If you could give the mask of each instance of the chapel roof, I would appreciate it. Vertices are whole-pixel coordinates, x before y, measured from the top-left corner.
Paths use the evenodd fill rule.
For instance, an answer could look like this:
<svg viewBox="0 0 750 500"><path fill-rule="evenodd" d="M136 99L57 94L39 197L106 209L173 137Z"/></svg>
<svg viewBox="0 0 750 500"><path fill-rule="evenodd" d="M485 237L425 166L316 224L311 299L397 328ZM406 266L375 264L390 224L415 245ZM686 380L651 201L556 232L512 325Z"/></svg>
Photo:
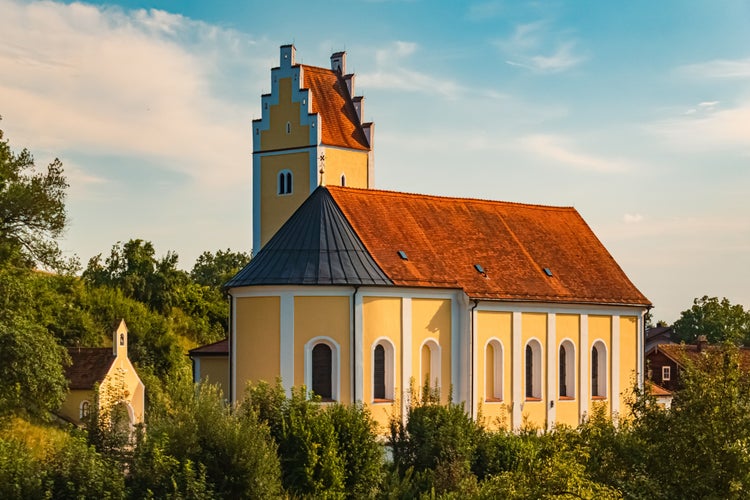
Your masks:
<svg viewBox="0 0 750 500"><path fill-rule="evenodd" d="M188 351L189 356L200 355L198 356L227 355L229 352L229 343L228 339L224 339L219 341L209 344L198 347Z"/></svg>
<svg viewBox="0 0 750 500"><path fill-rule="evenodd" d="M230 287L263 284L368 284L461 289L472 299L530 301L648 306L650 302L632 283L574 208L545 206L461 198L455 198L333 186L318 188L248 265L225 286ZM332 271L341 272L334 280Z"/></svg>
<svg viewBox="0 0 750 500"><path fill-rule="evenodd" d="M318 113L321 119L321 140L323 144L362 150L369 150L370 146L364 132L347 87L342 75L335 71L319 67L304 65L300 65L303 71L304 87L309 89L311 96L312 113Z"/></svg>
<svg viewBox="0 0 750 500"><path fill-rule="evenodd" d="M70 366L66 367L65 373L68 380L70 389L93 389L94 385L103 381L116 358L111 347L103 347L101 348L69 348L68 351L72 362Z"/></svg>

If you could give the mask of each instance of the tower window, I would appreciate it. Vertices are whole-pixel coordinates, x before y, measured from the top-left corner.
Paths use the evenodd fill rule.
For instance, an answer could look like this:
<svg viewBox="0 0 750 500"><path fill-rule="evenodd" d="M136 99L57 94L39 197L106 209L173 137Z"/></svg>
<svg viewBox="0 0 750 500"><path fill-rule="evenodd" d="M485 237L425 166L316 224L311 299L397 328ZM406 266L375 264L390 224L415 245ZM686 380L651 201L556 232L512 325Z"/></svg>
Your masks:
<svg viewBox="0 0 750 500"><path fill-rule="evenodd" d="M290 171L285 169L278 173L277 192L280 196L281 195L291 194L293 190L293 177Z"/></svg>
<svg viewBox="0 0 750 500"><path fill-rule="evenodd" d="M291 134L291 124L292 123L288 122L286 124L286 134Z"/></svg>
<svg viewBox="0 0 750 500"><path fill-rule="evenodd" d="M346 186L346 177L343 173L341 176L341 186Z"/></svg>

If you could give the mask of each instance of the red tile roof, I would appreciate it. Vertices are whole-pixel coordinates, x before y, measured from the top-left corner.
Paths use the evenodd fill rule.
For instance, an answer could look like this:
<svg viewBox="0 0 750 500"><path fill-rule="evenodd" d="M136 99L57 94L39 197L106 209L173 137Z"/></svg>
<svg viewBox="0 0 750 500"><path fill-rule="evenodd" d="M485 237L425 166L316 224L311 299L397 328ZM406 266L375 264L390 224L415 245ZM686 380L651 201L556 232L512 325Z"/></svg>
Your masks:
<svg viewBox="0 0 750 500"><path fill-rule="evenodd" d="M328 190L376 262L396 285L462 289L472 298L650 306L649 301L632 283L574 208L544 206L327 186ZM482 275L474 268L475 263L481 265L486 274ZM398 254L399 249L407 254L408 260L403 260ZM543 268L548 268L553 276L547 276Z"/></svg>
<svg viewBox="0 0 750 500"><path fill-rule="evenodd" d="M224 339L213 343L195 348L189 351L189 356L198 355L227 355L229 352L229 346L228 339Z"/></svg>
<svg viewBox="0 0 750 500"><path fill-rule="evenodd" d="M702 355L713 352L719 351L722 347L714 345L705 345L700 352L696 344L659 344L656 349L677 363L683 366L690 360L696 362L700 360ZM750 349L742 346L739 350L739 363L743 371L750 372Z"/></svg>
<svg viewBox="0 0 750 500"><path fill-rule="evenodd" d="M71 365L66 368L66 376L69 381L69 389L93 389L94 385L101 382L107 374L115 359L112 348L69 348L68 351L72 361Z"/></svg>
<svg viewBox="0 0 750 500"><path fill-rule="evenodd" d="M370 150L366 136L362 128L346 84L338 73L331 70L312 66L302 65L304 76L304 86L310 90L312 108L312 112L320 115L321 121L321 139L323 144L361 150Z"/></svg>
<svg viewBox="0 0 750 500"><path fill-rule="evenodd" d="M649 393L654 396L672 396L672 392L649 380L647 380L644 384Z"/></svg>

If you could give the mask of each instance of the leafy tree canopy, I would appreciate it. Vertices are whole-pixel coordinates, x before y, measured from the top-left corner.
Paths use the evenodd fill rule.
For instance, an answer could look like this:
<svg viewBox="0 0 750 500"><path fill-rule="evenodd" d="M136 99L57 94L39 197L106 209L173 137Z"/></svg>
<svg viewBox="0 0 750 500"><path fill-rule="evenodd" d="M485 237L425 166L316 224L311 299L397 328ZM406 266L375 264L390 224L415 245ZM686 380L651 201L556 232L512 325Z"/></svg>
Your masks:
<svg viewBox="0 0 750 500"><path fill-rule="evenodd" d="M64 176L62 163L57 159L50 163L45 171L37 171L33 157L26 148L19 153L14 153L7 140L3 140L4 134L0 129L0 260L7 262L11 257L19 257L22 262L28 266L38 265L57 270L70 269L76 263L63 261L55 239L63 233L67 219L65 204L67 182Z"/></svg>
<svg viewBox="0 0 750 500"><path fill-rule="evenodd" d="M219 250L215 253L207 252L203 252L198 258L190 274L194 281L201 285L215 287L220 287L229 280L250 261L250 256L243 252L232 252L229 248L225 251Z"/></svg>
<svg viewBox="0 0 750 500"><path fill-rule="evenodd" d="M710 343L730 342L738 344L750 342L750 311L746 311L741 304L731 304L727 297L720 300L716 297L703 296L695 299L691 308L682 312L680 318L674 323L673 327L676 336L676 340L691 343L695 341L699 335L705 335Z"/></svg>

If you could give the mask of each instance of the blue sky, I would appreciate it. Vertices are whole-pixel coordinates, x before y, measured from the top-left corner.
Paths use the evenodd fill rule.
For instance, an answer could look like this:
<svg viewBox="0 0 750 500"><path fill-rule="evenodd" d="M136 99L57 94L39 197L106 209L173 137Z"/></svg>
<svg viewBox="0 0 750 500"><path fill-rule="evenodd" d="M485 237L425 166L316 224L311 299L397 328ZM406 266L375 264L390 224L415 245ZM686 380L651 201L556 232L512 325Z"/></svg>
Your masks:
<svg viewBox="0 0 750 500"><path fill-rule="evenodd" d="M251 120L259 116L260 94L270 91L270 68L278 64L279 45L294 42L299 62L327 67L332 51L347 50L349 70L357 73L356 92L366 97L365 118L375 122L376 188L576 207L637 286L655 304L654 317L671 322L700 295L720 296L750 306L750 1L710 1L534 2L332 1L313 7L306 1L57 3L0 0L0 126L14 147L28 147L42 165L57 155L63 160L70 183L68 203L71 225L61 244L69 255L78 254L83 264L117 242L139 237L153 242L159 255L176 250L182 267L189 269L202 251L230 248L249 252L251 245Z"/></svg>

